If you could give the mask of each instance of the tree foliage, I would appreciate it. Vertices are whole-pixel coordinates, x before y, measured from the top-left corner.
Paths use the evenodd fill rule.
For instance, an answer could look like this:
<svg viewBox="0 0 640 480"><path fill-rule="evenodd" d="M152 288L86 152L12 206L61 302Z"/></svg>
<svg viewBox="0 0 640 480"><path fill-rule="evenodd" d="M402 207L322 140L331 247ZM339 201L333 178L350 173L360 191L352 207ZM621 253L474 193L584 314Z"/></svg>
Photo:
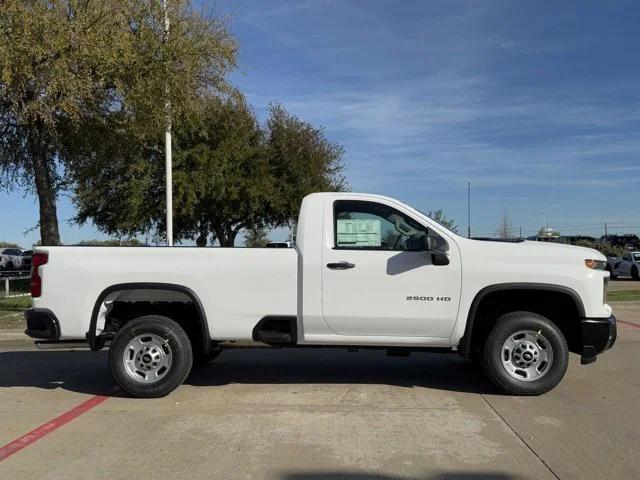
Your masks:
<svg viewBox="0 0 640 480"><path fill-rule="evenodd" d="M585 240L581 240L576 243L576 245L594 249L598 251L604 255L608 257L620 257L627 253L628 249L623 246L619 246L613 245L608 242L596 242Z"/></svg>
<svg viewBox="0 0 640 480"><path fill-rule="evenodd" d="M222 246L233 246L237 235L243 229L255 229L288 225L295 220L302 198L311 192L345 190L347 186L342 174L342 147L327 140L322 131L290 114L281 105L272 105L265 126L260 125L253 110L238 91L222 96L210 96L203 100L203 115L201 120L176 124L173 167L174 187L174 235L176 240L196 238L201 235L217 239ZM153 231L161 237L165 230L164 179L164 160L158 149L146 147L144 142L132 147L131 143L110 142L103 147L113 151L101 154L102 163L90 162L77 178L76 203L79 223L90 221L107 234L129 236Z"/></svg>
<svg viewBox="0 0 640 480"><path fill-rule="evenodd" d="M21 249L22 247L15 243L3 241L0 241L0 248L14 248Z"/></svg>
<svg viewBox="0 0 640 480"><path fill-rule="evenodd" d="M99 240L95 239L87 240L83 240L76 244L78 246L114 246L133 247L146 246L137 239L133 239L115 239Z"/></svg>
<svg viewBox="0 0 640 480"><path fill-rule="evenodd" d="M248 229L245 233L244 244L245 242L245 247L258 248L262 248L266 247L269 242L269 238L266 229L259 227L253 227Z"/></svg>
<svg viewBox="0 0 640 480"><path fill-rule="evenodd" d="M498 226L496 230L496 236L501 239L509 239L515 237L514 232L512 224L508 215L507 211L505 210Z"/></svg>
<svg viewBox="0 0 640 480"><path fill-rule="evenodd" d="M176 161L174 165L175 205L175 231L177 238L193 238L196 234L213 235L222 246L233 246L237 235L242 228L261 227L269 223L265 216L270 194L273 188L273 179L269 174L268 164L264 154L264 136L253 111L241 94L236 93L228 98L210 98L206 110L206 116L202 127L197 129L188 125L179 129L176 139ZM164 231L164 210L155 213L160 231Z"/></svg>
<svg viewBox="0 0 640 480"><path fill-rule="evenodd" d="M344 191L348 189L348 185L343 175L344 165L342 159L344 152L343 147L327 139L323 131L291 114L280 104L271 104L269 108L270 114L266 124L266 155L270 175L274 183L269 205L268 224L272 226L290 225L297 217L302 198L310 193L326 191Z"/></svg>
<svg viewBox="0 0 640 480"><path fill-rule="evenodd" d="M5 188L23 187L36 193L39 201L41 238L44 244L59 244L56 204L57 193L68 186L70 172L77 161L82 167L106 154L123 152L128 139L159 138L167 120L165 101L169 102L173 118L193 118L198 116L202 96L225 88L224 75L235 63L236 45L220 19L203 16L191 8L187 0L168 1L171 26L167 39L164 33L164 21L161 3L144 0L111 0L107 2L90 2L75 0L3 0L0 6L0 170ZM118 138L125 143L118 148L110 139ZM138 152L127 152L127 156L137 156ZM127 173L133 175L138 164ZM111 144L102 148L101 141Z"/></svg>
<svg viewBox="0 0 640 480"><path fill-rule="evenodd" d="M553 230L546 227L541 227L537 232L537 236L540 237L559 237L561 232Z"/></svg>
<svg viewBox="0 0 640 480"><path fill-rule="evenodd" d="M456 233L458 232L458 227L455 223L455 220L451 218L447 218L442 209L434 210L436 209L427 211L427 216L448 229Z"/></svg>

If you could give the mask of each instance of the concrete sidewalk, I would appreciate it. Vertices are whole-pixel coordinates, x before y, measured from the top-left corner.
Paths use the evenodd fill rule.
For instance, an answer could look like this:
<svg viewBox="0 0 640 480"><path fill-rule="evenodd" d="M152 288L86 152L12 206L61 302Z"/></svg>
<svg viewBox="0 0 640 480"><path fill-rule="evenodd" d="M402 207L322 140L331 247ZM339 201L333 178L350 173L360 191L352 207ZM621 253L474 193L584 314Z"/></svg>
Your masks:
<svg viewBox="0 0 640 480"><path fill-rule="evenodd" d="M19 329L0 329L0 342L10 342L21 341L33 343L33 339L24 334L24 328Z"/></svg>

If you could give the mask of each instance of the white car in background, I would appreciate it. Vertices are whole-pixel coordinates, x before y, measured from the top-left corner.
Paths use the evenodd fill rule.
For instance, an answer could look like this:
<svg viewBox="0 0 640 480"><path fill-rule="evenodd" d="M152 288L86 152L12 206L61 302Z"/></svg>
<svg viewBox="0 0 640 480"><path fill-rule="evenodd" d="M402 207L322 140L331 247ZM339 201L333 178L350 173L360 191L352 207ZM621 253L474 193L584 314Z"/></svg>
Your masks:
<svg viewBox="0 0 640 480"><path fill-rule="evenodd" d="M19 270L22 265L23 255L21 250L17 248L2 248L0 251L0 269L5 270Z"/></svg>
<svg viewBox="0 0 640 480"><path fill-rule="evenodd" d="M611 278L614 279L620 276L629 276L636 280L640 280L640 250L627 253L620 258L609 257L608 262L607 269L610 273Z"/></svg>

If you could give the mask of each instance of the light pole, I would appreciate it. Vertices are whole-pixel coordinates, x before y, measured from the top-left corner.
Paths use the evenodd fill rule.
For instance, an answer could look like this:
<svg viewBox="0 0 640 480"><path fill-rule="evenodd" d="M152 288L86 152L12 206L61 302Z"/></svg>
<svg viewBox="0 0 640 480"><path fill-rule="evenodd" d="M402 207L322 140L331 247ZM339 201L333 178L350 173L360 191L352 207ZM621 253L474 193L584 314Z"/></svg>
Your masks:
<svg viewBox="0 0 640 480"><path fill-rule="evenodd" d="M470 181L468 181L468 238L472 237L471 236L471 218L470 199Z"/></svg>
<svg viewBox="0 0 640 480"><path fill-rule="evenodd" d="M166 90L167 97L165 101L166 124L165 133L165 166L166 188L166 226L167 246L173 246L173 226L172 203L172 132L169 93L169 88L167 85ZM168 0L162 0L162 4L164 16L164 36L163 43L168 41L169 31L169 18L167 6Z"/></svg>

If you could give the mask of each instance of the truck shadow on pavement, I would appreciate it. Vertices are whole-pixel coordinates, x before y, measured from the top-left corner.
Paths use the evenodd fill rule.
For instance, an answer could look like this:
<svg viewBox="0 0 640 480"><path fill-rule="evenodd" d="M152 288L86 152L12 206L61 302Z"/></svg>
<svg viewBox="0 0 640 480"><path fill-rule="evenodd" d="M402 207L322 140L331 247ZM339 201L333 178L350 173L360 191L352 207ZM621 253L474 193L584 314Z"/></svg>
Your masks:
<svg viewBox="0 0 640 480"><path fill-rule="evenodd" d="M481 393L496 393L494 389L477 366L453 354L415 353L408 357L387 357L382 351L361 351L357 353L350 353L340 349L311 348L307 349L258 349L225 351L215 360L207 364L194 367L184 384L201 387L209 387L233 384L378 384L410 388L417 387L456 392ZM107 367L107 352L71 351L5 351L0 354L0 388L13 387L29 387L45 389L62 388L74 392L115 396L126 396L122 391L114 391L114 383Z"/></svg>

